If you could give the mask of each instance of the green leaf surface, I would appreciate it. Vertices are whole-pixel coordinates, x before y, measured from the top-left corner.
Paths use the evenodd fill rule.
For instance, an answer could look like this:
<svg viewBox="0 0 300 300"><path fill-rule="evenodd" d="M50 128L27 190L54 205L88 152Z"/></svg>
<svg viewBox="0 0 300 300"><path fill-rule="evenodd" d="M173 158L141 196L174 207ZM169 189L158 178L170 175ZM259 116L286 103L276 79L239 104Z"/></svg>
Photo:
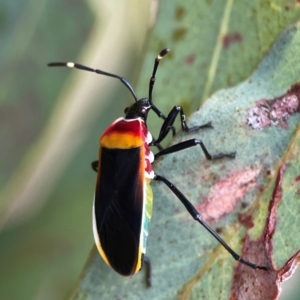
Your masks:
<svg viewBox="0 0 300 300"><path fill-rule="evenodd" d="M191 0L183 2L179 0L169 1L160 1L157 23L151 33L148 49L137 89L137 94L144 98L148 89L149 71L152 67L153 59L161 49L167 47L171 49L170 55L165 58L164 65L158 72L158 77L154 92L154 100L164 112L168 112L172 102L183 106L187 115L198 109L203 102L216 91L222 88L233 86L249 77L255 70L275 41L285 28L299 20L300 14L300 5L295 0L286 0L266 1L262 0L244 1L225 0L227 1L211 0L203 1ZM149 121L152 132L156 133L160 128L154 118Z"/></svg>
<svg viewBox="0 0 300 300"><path fill-rule="evenodd" d="M284 278L291 270L291 263L286 263L300 250L300 245L296 238L300 224L299 215L300 165L299 159L300 133L300 96L297 84L300 77L300 29L298 24L285 31L251 77L241 84L214 94L189 120L189 126L213 121L214 129L207 129L191 134L180 133L173 142L176 143L191 138L201 139L211 153L238 151L235 159L224 159L216 161L207 161L198 146L175 154L165 156L156 163L155 172L166 177L187 196L206 220L220 233L226 242L246 259L261 265L267 265L271 271L253 270L246 266L236 263L215 239L191 218L180 202L163 183L153 182L154 200L154 210L148 242L147 255L152 259L153 277L153 288L146 288L143 271L132 278L123 278L107 267L98 255L97 251L93 251L84 271L73 299L155 299L276 299L279 291L275 280ZM288 107L289 111L282 120L279 115L274 117L270 108L266 115L275 124L258 130L251 127L249 113L253 107L258 107L262 100L273 104L277 99L282 107L286 105L287 97L296 97L297 104L294 110Z"/></svg>

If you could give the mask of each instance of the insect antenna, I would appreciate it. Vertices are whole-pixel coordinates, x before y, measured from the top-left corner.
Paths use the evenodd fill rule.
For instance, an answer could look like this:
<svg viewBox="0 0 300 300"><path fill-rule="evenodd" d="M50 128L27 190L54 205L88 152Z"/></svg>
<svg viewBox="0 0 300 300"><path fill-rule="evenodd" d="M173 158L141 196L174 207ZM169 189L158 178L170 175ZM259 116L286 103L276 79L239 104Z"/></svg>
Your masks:
<svg viewBox="0 0 300 300"><path fill-rule="evenodd" d="M74 68L82 70L96 73L102 75L119 79L127 88L131 93L135 100L135 102L139 101L135 92L129 82L124 78L115 74L110 73L103 71L99 69L95 69L79 64L71 62L55 62L53 63L49 63L48 66L51 67L65 67Z"/></svg>
<svg viewBox="0 0 300 300"><path fill-rule="evenodd" d="M154 66L153 68L152 75L149 82L149 101L151 105L153 110L160 118L165 119L165 117L159 109L153 104L152 99L152 93L156 78L155 77L158 66L160 61L170 50L171 49L165 48L159 53L154 62Z"/></svg>

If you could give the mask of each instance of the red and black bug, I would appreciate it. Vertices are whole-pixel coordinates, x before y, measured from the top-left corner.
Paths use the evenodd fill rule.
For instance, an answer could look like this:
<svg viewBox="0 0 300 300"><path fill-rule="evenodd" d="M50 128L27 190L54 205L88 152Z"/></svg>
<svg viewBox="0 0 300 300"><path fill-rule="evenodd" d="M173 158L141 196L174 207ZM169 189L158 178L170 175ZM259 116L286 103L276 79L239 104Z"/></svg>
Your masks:
<svg viewBox="0 0 300 300"><path fill-rule="evenodd" d="M269 270L266 266L260 266L245 260L232 250L219 235L202 220L200 215L191 203L168 179L155 173L152 169L152 164L158 157L183 150L194 146L199 145L208 160L220 159L224 157L235 158L235 152L226 154L222 153L211 155L201 140L193 138L163 149L160 145L170 131L175 135L174 121L180 115L182 132L192 132L204 128L212 128L211 123L192 127L187 126L182 106L174 106L167 117L152 103L152 91L154 86L156 72L160 61L170 50L165 48L155 59L153 70L149 85L149 98L138 99L133 89L126 79L120 76L74 63L51 63L47 66L55 67L59 66L75 68L119 79L130 91L135 100L133 105L125 109L125 117L120 118L113 122L100 138L99 160L92 163L92 167L98 174L94 201L93 216L93 229L95 241L100 254L106 263L122 276L134 276L142 267L144 261L148 266L147 276L149 285L151 285L150 276L151 272L150 261L145 257L146 249L146 244L152 212L152 191L150 185L151 180L163 181L183 204L192 217L214 236L236 260L255 269ZM153 139L147 128L147 117L151 109L160 118L164 120L157 140ZM158 146L159 152L155 155L150 151L150 146Z"/></svg>

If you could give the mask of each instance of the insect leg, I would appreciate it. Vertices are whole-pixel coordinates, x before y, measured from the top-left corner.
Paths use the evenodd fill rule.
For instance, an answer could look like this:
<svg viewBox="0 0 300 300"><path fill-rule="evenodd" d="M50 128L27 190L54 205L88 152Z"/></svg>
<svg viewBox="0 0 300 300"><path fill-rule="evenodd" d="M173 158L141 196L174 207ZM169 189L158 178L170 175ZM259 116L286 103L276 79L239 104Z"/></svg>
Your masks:
<svg viewBox="0 0 300 300"><path fill-rule="evenodd" d="M98 172L98 161L93 161L91 164L92 169L96 172Z"/></svg>
<svg viewBox="0 0 300 300"><path fill-rule="evenodd" d="M196 126L189 128L186 123L185 116L183 110L181 106L174 106L173 108L168 115L163 124L160 131L159 136L156 142L159 143L166 137L170 130L174 128L173 125L175 121L178 114L180 114L181 120L181 126L183 131L186 132L190 132L198 130L204 128L213 128L211 122L198 126ZM173 130L173 134L174 136L174 132Z"/></svg>
<svg viewBox="0 0 300 300"><path fill-rule="evenodd" d="M152 278L152 270L151 263L150 259L146 256L143 255L143 262L146 266L146 282L148 287L151 287L152 285L151 276Z"/></svg>
<svg viewBox="0 0 300 300"><path fill-rule="evenodd" d="M207 159L210 160L219 159L224 157L235 158L236 152L229 153L227 154L221 153L213 155L210 154L201 140L197 139L191 139L186 141L185 141L171 146L155 154L155 160L160 156L176 152L192 147L198 145L201 147Z"/></svg>
<svg viewBox="0 0 300 300"><path fill-rule="evenodd" d="M231 254L234 259L254 269L268 270L269 268L265 266L263 266L257 265L246 260L245 260L241 257L234 251L230 248L228 244L216 233L208 224L203 221L200 215L196 209L186 197L170 182L165 178L159 175L156 175L154 179L155 180L164 182L171 190L183 204L191 216L197 221L216 239L217 239L220 244Z"/></svg>
<svg viewBox="0 0 300 300"><path fill-rule="evenodd" d="M153 136L152 140L153 139L151 144L149 145L153 146L151 145L155 145L156 148L157 146L158 151L162 151L164 149L161 145L160 143L156 143L156 140Z"/></svg>

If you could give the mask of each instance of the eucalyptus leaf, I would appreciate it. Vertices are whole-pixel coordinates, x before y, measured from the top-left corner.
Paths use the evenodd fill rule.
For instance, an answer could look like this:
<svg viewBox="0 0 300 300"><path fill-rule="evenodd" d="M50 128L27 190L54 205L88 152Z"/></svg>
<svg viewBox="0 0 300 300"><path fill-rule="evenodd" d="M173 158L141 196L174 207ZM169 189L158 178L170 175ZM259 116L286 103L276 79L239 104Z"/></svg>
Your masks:
<svg viewBox="0 0 300 300"><path fill-rule="evenodd" d="M165 112L169 111L171 102L183 106L187 115L198 109L212 94L220 89L233 86L248 78L253 73L284 29L299 20L300 14L300 5L293 0L285 0L267 1L263 0L243 1L225 0L227 1L211 0L202 1L192 0L183 1L177 0L160 0L159 5L159 11L156 24L150 35L145 62L141 71L137 93L141 97L145 97L148 89L149 75L153 63L153 59L161 49L167 47L172 50L161 64L165 65L158 70L157 81L154 91L154 102ZM150 118L150 127L153 133L159 131L159 125L155 120Z"/></svg>
<svg viewBox="0 0 300 300"><path fill-rule="evenodd" d="M155 165L155 172L166 177L187 196L206 220L214 227L231 247L245 258L255 263L268 266L270 271L254 270L236 262L216 241L208 232L193 220L177 198L163 183L153 181L154 209L148 241L147 254L152 260L153 275L153 288L146 288L144 270L132 278L123 278L105 265L98 253L94 249L83 272L73 299L242 299L278 299L278 282L289 276L296 266L300 244L297 239L300 225L299 211L300 187L300 127L298 82L300 77L300 33L298 24L289 28L283 33L252 76L241 84L232 88L221 90L208 99L199 111L192 114L188 121L189 125L203 124L212 121L215 129L207 129L191 134L179 133L173 142L175 144L183 140L194 138L201 139L212 154L223 152L237 151L236 159L225 159L207 162L199 146L181 152L163 157ZM259 129L254 129L249 122L249 112L263 102L271 104L265 116L274 119L271 103L277 102L284 106L286 97L291 95L297 99L298 106L284 116L284 120Z"/></svg>

